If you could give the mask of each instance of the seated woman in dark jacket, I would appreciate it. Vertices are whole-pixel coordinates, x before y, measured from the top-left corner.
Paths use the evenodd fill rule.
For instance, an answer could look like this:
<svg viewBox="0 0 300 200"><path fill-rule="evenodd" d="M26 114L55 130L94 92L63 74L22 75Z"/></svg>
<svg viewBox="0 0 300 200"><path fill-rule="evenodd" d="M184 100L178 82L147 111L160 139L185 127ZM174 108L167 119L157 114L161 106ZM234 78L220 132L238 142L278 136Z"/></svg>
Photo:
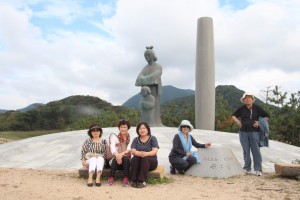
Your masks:
<svg viewBox="0 0 300 200"><path fill-rule="evenodd" d="M169 161L171 164L170 169L170 173L172 174L176 174L176 169L180 174L184 174L184 172L190 168L193 164L197 163L197 154L192 155L194 154L191 152L192 145L193 146L197 148L206 148L212 145L210 144L212 143L201 144L197 142L196 141L190 134L189 132L193 130L193 126L191 124L188 120L183 120L179 126L178 128L179 132L179 133L174 136L172 149L169 155Z"/></svg>

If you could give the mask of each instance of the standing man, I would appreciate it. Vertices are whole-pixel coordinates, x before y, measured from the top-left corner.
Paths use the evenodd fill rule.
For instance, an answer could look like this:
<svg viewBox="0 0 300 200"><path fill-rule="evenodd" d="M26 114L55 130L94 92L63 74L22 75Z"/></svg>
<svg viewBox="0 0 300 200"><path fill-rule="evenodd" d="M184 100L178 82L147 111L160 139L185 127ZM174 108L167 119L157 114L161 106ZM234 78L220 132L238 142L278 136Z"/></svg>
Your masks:
<svg viewBox="0 0 300 200"><path fill-rule="evenodd" d="M268 120L271 116L259 106L255 104L253 104L255 100L254 95L246 91L240 99L240 100L244 105L238 108L232 115L233 120L240 128L239 136L241 145L243 149L244 166L243 168L247 174L251 173L251 164L250 149L253 157L254 164L254 168L257 176L262 176L262 158L259 143L260 139L259 134L259 117L263 117Z"/></svg>

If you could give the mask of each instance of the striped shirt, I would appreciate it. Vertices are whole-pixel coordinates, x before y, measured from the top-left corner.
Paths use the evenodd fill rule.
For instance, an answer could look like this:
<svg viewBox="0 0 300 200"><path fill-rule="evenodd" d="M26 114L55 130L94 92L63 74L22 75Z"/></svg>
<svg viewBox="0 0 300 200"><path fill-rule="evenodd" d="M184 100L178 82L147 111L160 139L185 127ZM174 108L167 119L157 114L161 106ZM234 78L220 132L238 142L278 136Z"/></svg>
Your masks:
<svg viewBox="0 0 300 200"><path fill-rule="evenodd" d="M83 144L82 146L81 155L81 159L85 158L85 155L88 153L98 154L102 154L105 159L106 156L106 151L105 144L106 146L106 141L102 139L101 142L97 143L98 142L93 142L92 138L88 138Z"/></svg>

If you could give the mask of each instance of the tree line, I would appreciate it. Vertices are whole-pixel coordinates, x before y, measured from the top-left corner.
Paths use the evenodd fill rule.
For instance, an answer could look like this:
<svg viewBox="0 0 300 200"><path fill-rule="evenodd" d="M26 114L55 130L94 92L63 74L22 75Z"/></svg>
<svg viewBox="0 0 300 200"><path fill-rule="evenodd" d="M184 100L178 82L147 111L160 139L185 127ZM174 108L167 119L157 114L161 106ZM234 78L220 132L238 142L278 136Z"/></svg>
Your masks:
<svg viewBox="0 0 300 200"><path fill-rule="evenodd" d="M269 137L270 139L290 144L296 146L300 146L300 91L290 94L290 97L288 99L287 92L280 91L279 87L275 86L273 89L269 90L266 96L264 104L260 105L270 114L271 118L269 121L270 130ZM185 102L181 102L180 101L181 105L173 101L174 102L169 102L163 105L162 110L162 121L164 125L173 127L178 125L182 119L186 119L190 120L195 125L195 109L194 104L191 104L190 101ZM234 133L239 133L239 127L231 120L231 115L236 108L232 108L229 104L227 100L221 95L216 96L215 130L220 131Z"/></svg>
<svg viewBox="0 0 300 200"><path fill-rule="evenodd" d="M82 96L73 96L56 102L51 102L40 108L31 110L23 113L22 112L10 111L0 115L0 131L13 130L19 131L42 130L59 130L66 131L87 129L91 123L100 122L103 127L115 127L120 119L129 119L133 127L139 122L141 112L137 109L128 108L121 106L114 106L96 97ZM273 90L268 90L268 94L266 95L265 102L262 106L266 111L270 113L271 117L269 121L270 127L270 139L275 140L297 146L300 146L300 91L293 93L288 97L287 92L280 91L279 87L275 86ZM186 119L195 125L195 109L194 96L190 96L179 101L171 101L164 103L161 107L161 120L164 125L170 127L177 127L180 123L182 119ZM225 132L238 133L239 129L237 125L231 121L231 115L236 108L231 107L223 95L217 95L216 99L215 130Z"/></svg>

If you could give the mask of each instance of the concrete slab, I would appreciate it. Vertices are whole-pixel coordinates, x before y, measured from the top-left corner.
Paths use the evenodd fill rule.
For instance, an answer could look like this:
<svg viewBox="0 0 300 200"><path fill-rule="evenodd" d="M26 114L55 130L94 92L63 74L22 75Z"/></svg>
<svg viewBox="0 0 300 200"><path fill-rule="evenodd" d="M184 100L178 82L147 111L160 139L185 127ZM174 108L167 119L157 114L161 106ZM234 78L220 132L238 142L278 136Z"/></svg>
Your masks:
<svg viewBox="0 0 300 200"><path fill-rule="evenodd" d="M82 143L88 138L87 130L79 130L77 131L64 132L30 138L0 145L0 167L9 167L30 168L37 169L41 168L48 169L56 169L77 170L81 168L80 153ZM193 137L200 143L212 142L212 148L229 148L237 159L241 166L243 166L243 158L242 149L239 142L238 134L195 129L192 132ZM261 149L263 160L263 172L275 172L274 163L277 162L290 163L295 160L300 158L300 148L290 145L274 141L270 141L270 147ZM165 166L165 173L169 173L169 166L168 155L172 147L172 142L174 135L178 132L177 127L151 127L151 133L157 137L160 147L158 154L159 165ZM107 138L111 132L118 133L118 129L116 128L103 128L104 133L103 137ZM132 139L138 135L135 132L136 127L132 127L129 131Z"/></svg>

